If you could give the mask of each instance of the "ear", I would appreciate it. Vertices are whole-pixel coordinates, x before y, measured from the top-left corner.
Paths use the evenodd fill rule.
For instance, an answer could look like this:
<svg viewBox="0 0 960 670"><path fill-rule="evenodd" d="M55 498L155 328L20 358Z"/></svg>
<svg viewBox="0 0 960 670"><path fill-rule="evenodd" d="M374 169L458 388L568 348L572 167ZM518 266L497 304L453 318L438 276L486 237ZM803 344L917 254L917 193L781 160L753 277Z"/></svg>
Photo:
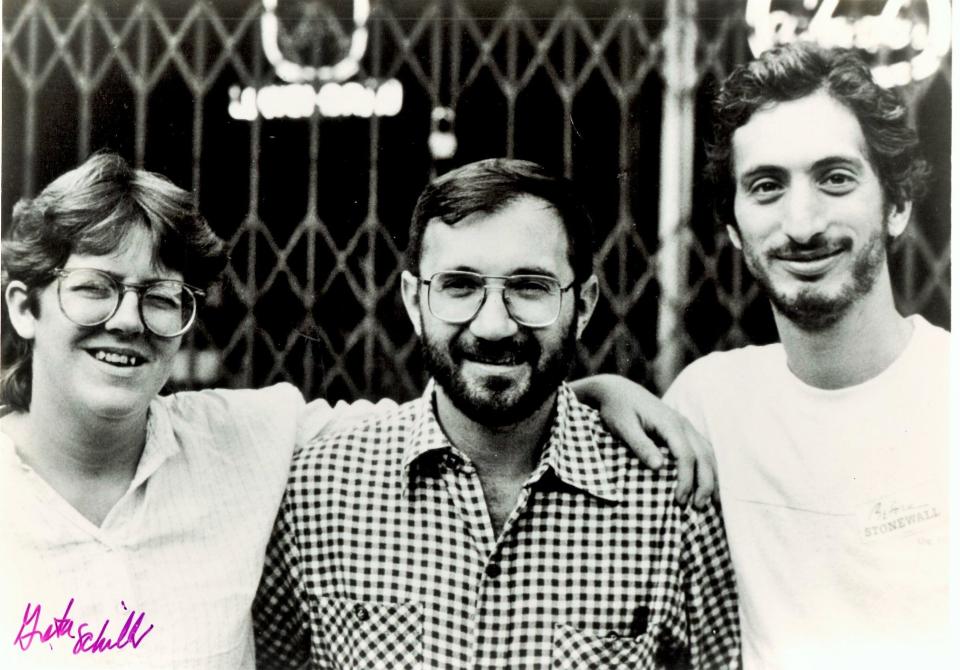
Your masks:
<svg viewBox="0 0 960 670"><path fill-rule="evenodd" d="M579 286L579 294L576 307L577 311L577 338L581 336L595 309L599 296L599 287L596 275L592 275Z"/></svg>
<svg viewBox="0 0 960 670"><path fill-rule="evenodd" d="M26 285L22 281L14 280L9 283L5 290L4 296L7 304L11 325L20 337L26 340L31 340L35 337L36 327L36 316L31 309L29 291Z"/></svg>
<svg viewBox="0 0 960 670"><path fill-rule="evenodd" d="M418 337L421 336L421 324L420 280L408 271L404 270L401 276L401 289L403 302L408 316Z"/></svg>
<svg viewBox="0 0 960 670"><path fill-rule="evenodd" d="M726 228L729 236L733 244L738 250L742 250L742 241L740 237L738 229L735 226L727 224Z"/></svg>
<svg viewBox="0 0 960 670"><path fill-rule="evenodd" d="M895 238L902 234L909 222L912 209L912 201L906 201L899 207L891 205L888 213L887 222L887 231L888 235Z"/></svg>

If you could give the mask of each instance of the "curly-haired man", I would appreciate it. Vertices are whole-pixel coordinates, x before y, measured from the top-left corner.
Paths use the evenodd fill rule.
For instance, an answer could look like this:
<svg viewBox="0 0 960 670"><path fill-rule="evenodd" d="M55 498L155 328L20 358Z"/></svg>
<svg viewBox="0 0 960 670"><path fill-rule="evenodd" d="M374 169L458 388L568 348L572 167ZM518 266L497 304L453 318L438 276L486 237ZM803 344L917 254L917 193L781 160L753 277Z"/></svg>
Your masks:
<svg viewBox="0 0 960 670"><path fill-rule="evenodd" d="M718 192L716 214L771 302L781 343L711 354L693 364L679 376L666 397L708 437L717 453L724 516L739 585L744 668L942 667L947 617L947 368L949 334L917 315L902 317L895 305L887 261L887 244L904 231L929 169L917 154L917 139L899 95L877 85L855 52L798 44L772 50L732 73L715 100L716 131L707 172Z"/></svg>

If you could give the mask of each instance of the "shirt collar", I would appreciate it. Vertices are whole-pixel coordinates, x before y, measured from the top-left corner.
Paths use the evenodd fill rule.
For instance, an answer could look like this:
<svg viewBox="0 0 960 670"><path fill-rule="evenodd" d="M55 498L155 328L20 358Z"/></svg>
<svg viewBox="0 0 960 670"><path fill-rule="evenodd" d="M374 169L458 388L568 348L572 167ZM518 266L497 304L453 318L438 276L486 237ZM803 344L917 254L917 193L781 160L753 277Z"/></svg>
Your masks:
<svg viewBox="0 0 960 670"><path fill-rule="evenodd" d="M551 472L564 483L599 498L613 502L621 502L621 492L602 457L597 437L598 420L590 409L580 403L565 382L560 388L557 397L557 406L549 436L538 463L526 483L532 484ZM422 396L418 399L410 439L404 444L403 467L406 481L410 487L418 470L413 466L427 454L443 451L465 458L448 440L437 420L434 404L435 380L430 379Z"/></svg>
<svg viewBox="0 0 960 670"><path fill-rule="evenodd" d="M156 472L165 461L179 453L182 448L176 436L166 407L161 398L155 398L149 405L145 446L133 479L130 486L130 490L134 490Z"/></svg>
<svg viewBox="0 0 960 670"><path fill-rule="evenodd" d="M596 497L613 502L621 502L621 492L602 456L597 432L601 425L592 410L580 403L568 385L564 383L560 387L557 398L557 408L550 434L539 461L530 479L540 478L550 470L564 483L582 490Z"/></svg>
<svg viewBox="0 0 960 670"><path fill-rule="evenodd" d="M453 448L441 428L435 414L433 400L435 388L435 381L430 379L421 397L416 401L417 405L414 415L413 424L409 439L404 443L403 464L404 471L412 476L414 462L419 460L423 455L434 451Z"/></svg>

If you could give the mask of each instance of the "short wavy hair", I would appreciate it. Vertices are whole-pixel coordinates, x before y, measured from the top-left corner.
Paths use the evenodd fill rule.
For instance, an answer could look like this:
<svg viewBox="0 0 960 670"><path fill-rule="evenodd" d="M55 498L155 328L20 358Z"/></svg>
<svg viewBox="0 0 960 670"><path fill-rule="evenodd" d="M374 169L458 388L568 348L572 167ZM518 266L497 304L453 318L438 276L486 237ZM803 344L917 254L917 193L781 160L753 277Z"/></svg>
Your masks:
<svg viewBox="0 0 960 670"><path fill-rule="evenodd" d="M587 280L593 273L593 233L592 222L586 207L577 196L573 184L566 178L554 175L537 163L518 159L492 158L469 163L444 174L427 185L417 201L412 217L409 242L406 257L408 270L417 276L423 249L423 237L428 224L433 218L451 226L475 213L493 215L520 197L531 196L544 200L555 210L563 223L568 242L568 259L578 284Z"/></svg>
<svg viewBox="0 0 960 670"><path fill-rule="evenodd" d="M714 189L714 214L719 225L737 225L733 210L735 193L734 168L732 161L732 139L736 130L747 123L756 111L780 102L793 101L823 90L851 111L858 120L865 139L869 160L880 181L886 204L900 207L923 196L930 167L919 155L917 134L909 124L907 108L898 92L879 86L874 80L867 65L854 50L837 48L827 49L808 42L799 42L766 51L757 59L735 69L724 82L714 100L714 141L707 149L706 177Z"/></svg>
<svg viewBox="0 0 960 670"><path fill-rule="evenodd" d="M149 231L154 241L154 262L182 274L186 283L204 289L216 281L227 263L225 246L203 217L196 213L191 193L178 187L161 175L132 167L118 154L98 151L83 163L54 180L35 197L22 199L14 206L10 233L2 248L2 285L4 293L10 281L22 281L28 288L28 306L35 315L39 312L39 292L53 281L55 269L62 267L72 254L106 255L116 250L130 231L139 226ZM0 401L20 411L28 411L32 387L32 342L20 339L12 329L0 387Z"/></svg>

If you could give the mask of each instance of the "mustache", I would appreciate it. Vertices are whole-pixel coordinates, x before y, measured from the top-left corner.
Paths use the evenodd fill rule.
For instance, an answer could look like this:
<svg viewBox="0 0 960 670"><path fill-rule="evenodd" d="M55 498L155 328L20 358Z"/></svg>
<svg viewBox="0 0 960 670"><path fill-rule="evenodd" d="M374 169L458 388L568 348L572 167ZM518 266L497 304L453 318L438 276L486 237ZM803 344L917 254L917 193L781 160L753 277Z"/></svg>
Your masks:
<svg viewBox="0 0 960 670"><path fill-rule="evenodd" d="M526 337L519 337L503 340L492 341L476 339L469 339L461 337L452 344L450 352L453 359L458 362L469 360L482 363L501 365L511 365L538 360L540 353L540 347L534 338Z"/></svg>
<svg viewBox="0 0 960 670"><path fill-rule="evenodd" d="M851 239L846 237L831 240L824 237L817 236L806 242L789 241L768 251L768 256L785 260L807 260L816 259L852 249L853 243Z"/></svg>

